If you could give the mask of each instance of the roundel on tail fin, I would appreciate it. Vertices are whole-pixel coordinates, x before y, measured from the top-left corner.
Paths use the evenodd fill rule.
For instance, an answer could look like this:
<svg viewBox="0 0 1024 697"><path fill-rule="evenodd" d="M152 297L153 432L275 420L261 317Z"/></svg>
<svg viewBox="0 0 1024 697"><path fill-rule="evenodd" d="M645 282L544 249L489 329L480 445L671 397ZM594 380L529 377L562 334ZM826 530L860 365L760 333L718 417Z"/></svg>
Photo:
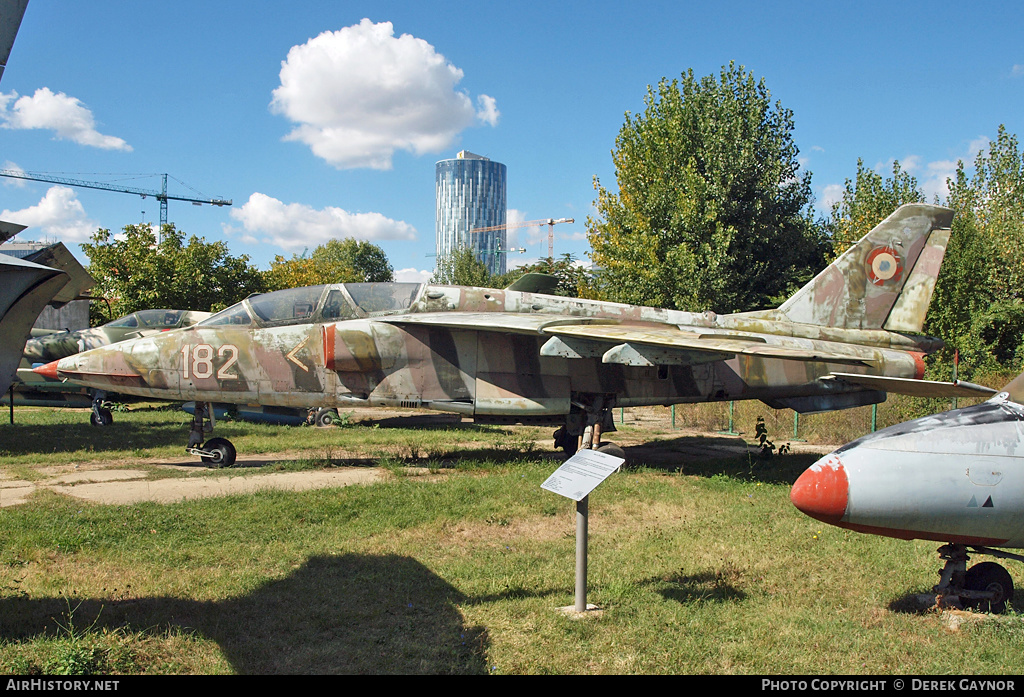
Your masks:
<svg viewBox="0 0 1024 697"><path fill-rule="evenodd" d="M881 246L874 249L869 253L866 259L868 278L874 285L882 285L889 281L898 281L902 278L903 266L902 259L897 251L892 246Z"/></svg>

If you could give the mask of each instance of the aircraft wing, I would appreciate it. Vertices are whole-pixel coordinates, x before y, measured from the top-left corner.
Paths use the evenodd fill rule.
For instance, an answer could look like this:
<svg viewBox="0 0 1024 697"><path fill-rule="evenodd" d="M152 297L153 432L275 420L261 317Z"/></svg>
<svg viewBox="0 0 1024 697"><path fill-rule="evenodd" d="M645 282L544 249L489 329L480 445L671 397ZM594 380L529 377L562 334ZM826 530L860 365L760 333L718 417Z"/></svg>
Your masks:
<svg viewBox="0 0 1024 697"><path fill-rule="evenodd" d="M601 318L569 317L555 314L490 312L476 313L440 313L408 314L373 319L394 324L442 326L451 329L533 334L552 337L541 347L541 355L570 358L601 357L605 363L619 363L629 365L688 365L725 360L741 355L802 361L828 362L858 366L872 366L873 359L839 349L828 351L798 346L769 345L764 338L751 334L728 334L683 330L674 325L654 323L629 323Z"/></svg>
<svg viewBox="0 0 1024 697"><path fill-rule="evenodd" d="M946 382L857 374L837 373L833 372L831 378L868 388L916 397L941 398L954 398L958 397L987 399L997 394L997 390L964 381Z"/></svg>

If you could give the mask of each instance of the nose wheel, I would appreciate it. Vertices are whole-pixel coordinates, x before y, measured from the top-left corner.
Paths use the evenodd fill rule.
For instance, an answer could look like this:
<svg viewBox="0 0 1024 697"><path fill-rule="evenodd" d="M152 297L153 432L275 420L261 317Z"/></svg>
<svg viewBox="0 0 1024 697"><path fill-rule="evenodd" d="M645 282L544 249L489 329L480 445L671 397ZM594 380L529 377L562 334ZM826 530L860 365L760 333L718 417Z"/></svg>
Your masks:
<svg viewBox="0 0 1024 697"><path fill-rule="evenodd" d="M936 594L936 601L939 606L953 605L982 612L997 614L1003 613L1013 597L1014 590L1012 578L1003 566L994 562L981 562L967 569L968 551L966 545L946 544L938 550L941 558L947 560L940 574L940 583L933 589ZM1024 561L1024 557L1008 552L982 547L972 547L974 552Z"/></svg>
<svg viewBox="0 0 1024 697"><path fill-rule="evenodd" d="M205 442L198 450L202 461L212 468L230 467L234 464L236 456L236 451L232 443L226 439L220 438L213 438Z"/></svg>
<svg viewBox="0 0 1024 697"><path fill-rule="evenodd" d="M110 409L105 406L106 392L97 390L93 395L92 410L90 417L90 423L94 426L110 426L113 422L113 418Z"/></svg>
<svg viewBox="0 0 1024 697"><path fill-rule="evenodd" d="M199 456L202 462L213 468L231 467L235 463L236 457L236 449L229 440L222 438L212 438L205 440L207 434L212 434L215 424L215 419L211 404L203 402L196 402L186 452Z"/></svg>
<svg viewBox="0 0 1024 697"><path fill-rule="evenodd" d="M1010 575L1005 568L994 562L983 562L970 567L965 574L964 581L964 589L972 593L977 593L979 597L965 599L964 606L980 611L1000 614L1005 611L1007 603L1013 596L1013 583Z"/></svg>

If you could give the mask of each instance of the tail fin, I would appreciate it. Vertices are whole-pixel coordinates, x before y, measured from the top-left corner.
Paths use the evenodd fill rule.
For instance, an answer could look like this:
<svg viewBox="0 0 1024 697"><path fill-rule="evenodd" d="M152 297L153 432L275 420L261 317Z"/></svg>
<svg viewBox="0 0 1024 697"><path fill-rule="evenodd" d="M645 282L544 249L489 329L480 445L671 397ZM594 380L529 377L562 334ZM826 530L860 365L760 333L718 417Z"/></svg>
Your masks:
<svg viewBox="0 0 1024 697"><path fill-rule="evenodd" d="M789 321L816 325L855 329L884 329L895 331L920 332L948 241L953 211L947 208L924 204L907 204L900 207L778 308Z"/></svg>

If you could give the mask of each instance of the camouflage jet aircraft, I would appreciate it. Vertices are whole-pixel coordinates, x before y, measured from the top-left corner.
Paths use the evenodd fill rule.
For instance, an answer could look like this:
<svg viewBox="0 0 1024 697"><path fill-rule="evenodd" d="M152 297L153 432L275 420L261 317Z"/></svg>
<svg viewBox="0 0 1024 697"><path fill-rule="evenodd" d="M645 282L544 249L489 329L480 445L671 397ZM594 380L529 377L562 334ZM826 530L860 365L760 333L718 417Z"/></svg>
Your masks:
<svg viewBox="0 0 1024 697"><path fill-rule="evenodd" d="M353 283L289 289L251 297L190 328L81 353L39 370L91 387L153 398L301 407L401 406L455 412L488 423L559 424L554 443L572 453L579 447L602 447L601 431L614 430L611 408L759 398L774 408L789 407L805 413L881 402L888 391L924 395L971 394L962 386L922 381L924 355L942 346L940 340L919 335L946 245L953 211L917 204L901 207L777 309L726 315L677 311L533 293L529 277L505 290L406 283ZM218 437L203 441L212 428L198 408L187 450L213 465L231 465L236 454L232 444Z"/></svg>

